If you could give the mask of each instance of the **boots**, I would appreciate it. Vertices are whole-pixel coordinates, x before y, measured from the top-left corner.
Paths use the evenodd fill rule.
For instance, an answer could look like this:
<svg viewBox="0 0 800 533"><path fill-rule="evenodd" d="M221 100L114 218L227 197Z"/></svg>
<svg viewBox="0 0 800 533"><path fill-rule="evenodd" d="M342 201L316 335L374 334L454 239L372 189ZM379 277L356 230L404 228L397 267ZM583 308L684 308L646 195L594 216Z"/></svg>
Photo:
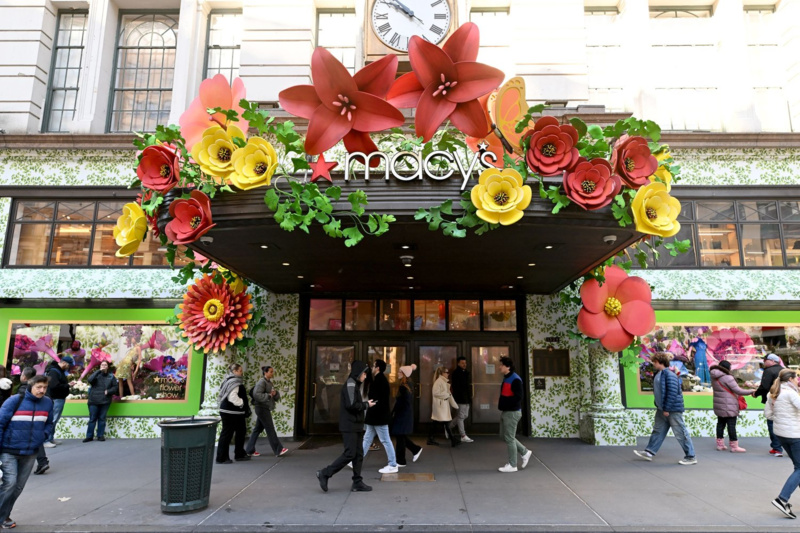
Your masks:
<svg viewBox="0 0 800 533"><path fill-rule="evenodd" d="M747 450L738 446L738 441L731 440L730 443L730 450L732 453L739 452L743 453Z"/></svg>
<svg viewBox="0 0 800 533"><path fill-rule="evenodd" d="M728 449L725 445L724 438L717 438L716 440L717 450L720 451L724 451Z"/></svg>

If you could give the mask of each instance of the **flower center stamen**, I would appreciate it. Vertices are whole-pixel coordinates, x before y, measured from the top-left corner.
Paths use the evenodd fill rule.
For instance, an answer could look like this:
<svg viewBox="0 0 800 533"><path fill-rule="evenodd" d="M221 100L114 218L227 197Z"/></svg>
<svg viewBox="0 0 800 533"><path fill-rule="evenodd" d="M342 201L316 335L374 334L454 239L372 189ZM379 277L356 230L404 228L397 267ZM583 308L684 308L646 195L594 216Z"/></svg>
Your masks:
<svg viewBox="0 0 800 533"><path fill-rule="evenodd" d="M160 176L163 177L170 177L171 173L171 168L167 165L165 164L160 167Z"/></svg>
<svg viewBox="0 0 800 533"><path fill-rule="evenodd" d="M582 189L585 193L589 194L595 191L596 187L596 183L590 180L584 180L581 184Z"/></svg>
<svg viewBox="0 0 800 533"><path fill-rule="evenodd" d="M634 171L636 167L635 162L632 158L627 158L624 160L625 168L628 172Z"/></svg>
<svg viewBox="0 0 800 533"><path fill-rule="evenodd" d="M551 143L546 143L548 144L543 145L541 149L541 153L545 156L548 157L552 157L556 154L557 150L556 146L555 145Z"/></svg>
<svg viewBox="0 0 800 533"><path fill-rule="evenodd" d="M352 121L352 111L356 111L356 106L350 102L349 97L341 94L337 95L338 100L332 102L333 106L342 108L340 113L340 117L346 114L348 121Z"/></svg>
<svg viewBox="0 0 800 533"><path fill-rule="evenodd" d="M260 162L253 169L255 174L259 175L259 176L264 174L265 173L267 169L267 165L265 164L266 163Z"/></svg>
<svg viewBox="0 0 800 533"><path fill-rule="evenodd" d="M622 309L622 305L620 301L613 297L609 297L606 302L604 306L604 312L611 317L615 317L619 315Z"/></svg>
<svg viewBox="0 0 800 533"><path fill-rule="evenodd" d="M202 217L195 215L197 216L192 217L190 221L190 226L192 229L196 229L200 224L202 219L200 218Z"/></svg>
<svg viewBox="0 0 800 533"><path fill-rule="evenodd" d="M654 220L658 217L657 213L655 209L651 207L647 207L649 208L646 208L646 215L649 220Z"/></svg>
<svg viewBox="0 0 800 533"><path fill-rule="evenodd" d="M207 301L204 305L203 310L203 314L207 320L212 322L216 322L220 320L224 313L224 306L220 300L213 298Z"/></svg>
<svg viewBox="0 0 800 533"><path fill-rule="evenodd" d="M438 87L436 91L431 95L435 97L439 95L439 94L446 95L448 90L449 90L456 86L459 83L456 81L447 81L444 73L440 74L441 83Z"/></svg>
<svg viewBox="0 0 800 533"><path fill-rule="evenodd" d="M498 192L494 197L494 200L497 205L502 206L509 202L509 196L507 192L503 191L500 191L502 192Z"/></svg>
<svg viewBox="0 0 800 533"><path fill-rule="evenodd" d="M221 147L218 151L218 159L223 162L228 162L231 158L232 152L229 148L225 147Z"/></svg>

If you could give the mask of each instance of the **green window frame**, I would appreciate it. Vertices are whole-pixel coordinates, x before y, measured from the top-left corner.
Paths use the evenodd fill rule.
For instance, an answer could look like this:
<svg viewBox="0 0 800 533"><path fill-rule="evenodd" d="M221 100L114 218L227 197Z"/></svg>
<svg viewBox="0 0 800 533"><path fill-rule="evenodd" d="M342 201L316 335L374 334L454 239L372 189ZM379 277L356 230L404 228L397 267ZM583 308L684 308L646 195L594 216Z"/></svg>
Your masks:
<svg viewBox="0 0 800 533"><path fill-rule="evenodd" d="M77 106L77 98L80 87L80 72L82 68L88 23L88 10L58 11L46 100L42 123L42 133L65 133L69 131L64 128L64 122L70 122L74 117Z"/></svg>

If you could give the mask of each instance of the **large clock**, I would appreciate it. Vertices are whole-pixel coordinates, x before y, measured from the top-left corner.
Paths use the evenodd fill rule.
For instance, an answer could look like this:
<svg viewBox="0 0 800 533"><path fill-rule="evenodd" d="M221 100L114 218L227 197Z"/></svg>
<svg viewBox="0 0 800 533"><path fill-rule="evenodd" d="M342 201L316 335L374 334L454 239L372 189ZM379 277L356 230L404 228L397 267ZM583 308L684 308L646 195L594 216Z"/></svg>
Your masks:
<svg viewBox="0 0 800 533"><path fill-rule="evenodd" d="M373 4L370 17L373 32L383 44L396 51L407 52L410 39L414 34L434 44L440 43L448 35L452 20L450 3L446 0L375 0Z"/></svg>

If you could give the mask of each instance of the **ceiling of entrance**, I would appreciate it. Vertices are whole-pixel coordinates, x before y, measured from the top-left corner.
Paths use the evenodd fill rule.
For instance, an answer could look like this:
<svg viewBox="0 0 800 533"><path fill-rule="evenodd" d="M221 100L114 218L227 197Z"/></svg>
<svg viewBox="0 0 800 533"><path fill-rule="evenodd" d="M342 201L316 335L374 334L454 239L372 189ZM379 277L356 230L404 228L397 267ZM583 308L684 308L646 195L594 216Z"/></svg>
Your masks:
<svg viewBox="0 0 800 533"><path fill-rule="evenodd" d="M555 216L550 213L552 205L535 197L519 223L477 236L472 233L462 239L443 236L442 231L430 231L425 221L414 221L413 214L418 208L438 205L446 198L458 199L460 184L395 182L373 180L368 182L359 181L357 186L367 191L372 212L394 214L398 219L383 236L365 238L353 248L345 247L343 239L329 238L317 224L308 234L298 230L286 232L275 223L263 201L263 192L257 190L219 196L214 200L214 228L206 235L214 241L194 244L193 248L276 293L383 292L414 291L422 293L495 293L506 290L510 293L547 294L556 291L640 237L631 227L620 228L609 211L587 212L573 206ZM343 185L343 198L356 184Z"/></svg>

